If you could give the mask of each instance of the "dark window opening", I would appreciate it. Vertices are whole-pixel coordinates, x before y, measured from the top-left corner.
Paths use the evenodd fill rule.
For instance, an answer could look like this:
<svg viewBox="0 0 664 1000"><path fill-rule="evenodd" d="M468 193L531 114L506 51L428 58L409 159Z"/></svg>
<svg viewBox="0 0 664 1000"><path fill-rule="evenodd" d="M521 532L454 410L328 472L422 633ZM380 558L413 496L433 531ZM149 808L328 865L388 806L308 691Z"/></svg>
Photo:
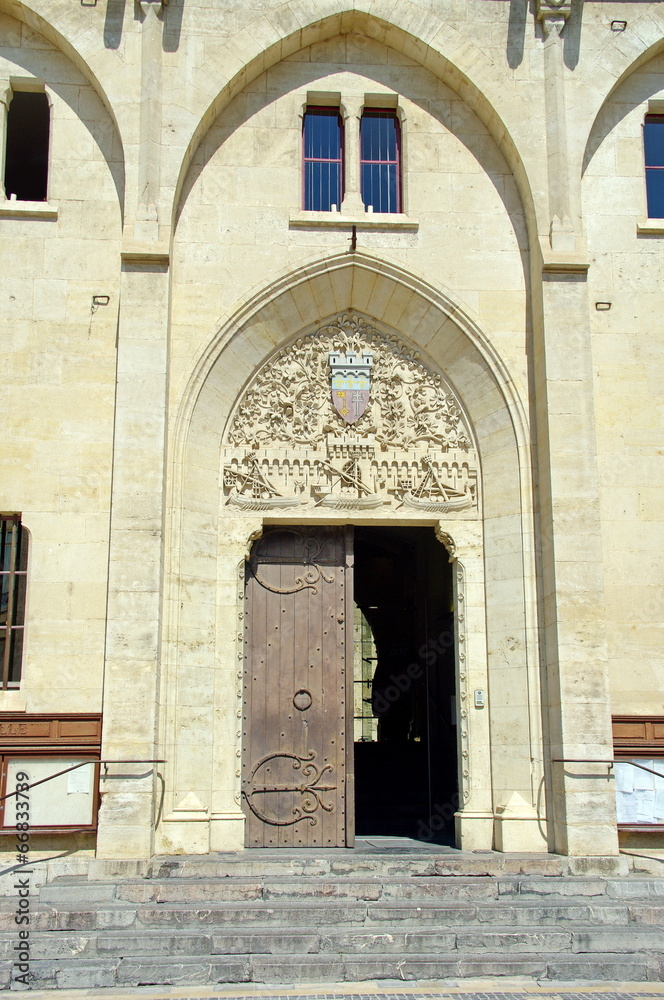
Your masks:
<svg viewBox="0 0 664 1000"><path fill-rule="evenodd" d="M649 218L664 218L664 115L646 115L644 129L645 170L646 178L647 206Z"/></svg>
<svg viewBox="0 0 664 1000"><path fill-rule="evenodd" d="M337 108L311 108L306 111L303 122L303 206L305 210L316 211L331 211L333 204L339 210L343 196L343 123Z"/></svg>
<svg viewBox="0 0 664 1000"><path fill-rule="evenodd" d="M13 94L7 116L5 172L5 190L7 198L14 196L20 201L45 201L47 197L48 163L50 120L50 110L46 94L20 91Z"/></svg>
<svg viewBox="0 0 664 1000"><path fill-rule="evenodd" d="M23 646L28 545L27 536L21 525L20 515L16 514L0 515L0 660L2 672L0 688L17 687L20 680Z"/></svg>
<svg viewBox="0 0 664 1000"><path fill-rule="evenodd" d="M396 113L391 111L367 110L362 115L360 127L361 165L361 189L363 202L366 208L370 207L377 213L401 213L400 144L400 128Z"/></svg>

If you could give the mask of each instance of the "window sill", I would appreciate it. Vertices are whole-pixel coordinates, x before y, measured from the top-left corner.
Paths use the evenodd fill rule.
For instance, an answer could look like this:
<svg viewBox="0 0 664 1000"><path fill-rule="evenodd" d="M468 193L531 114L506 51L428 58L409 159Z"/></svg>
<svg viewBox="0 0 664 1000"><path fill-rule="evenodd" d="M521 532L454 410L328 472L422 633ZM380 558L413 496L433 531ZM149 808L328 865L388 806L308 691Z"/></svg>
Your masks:
<svg viewBox="0 0 664 1000"><path fill-rule="evenodd" d="M404 230L417 231L419 227L419 221L400 213L369 213L345 216L338 212L325 212L301 211L290 215L289 223L290 228L306 228L339 229L347 230L353 226L365 230Z"/></svg>
<svg viewBox="0 0 664 1000"><path fill-rule="evenodd" d="M637 234L664 235L664 218L648 218L648 219L637 220Z"/></svg>
<svg viewBox="0 0 664 1000"><path fill-rule="evenodd" d="M0 201L0 216L11 217L24 217L57 219L58 215L58 205L46 202L36 202L12 200Z"/></svg>

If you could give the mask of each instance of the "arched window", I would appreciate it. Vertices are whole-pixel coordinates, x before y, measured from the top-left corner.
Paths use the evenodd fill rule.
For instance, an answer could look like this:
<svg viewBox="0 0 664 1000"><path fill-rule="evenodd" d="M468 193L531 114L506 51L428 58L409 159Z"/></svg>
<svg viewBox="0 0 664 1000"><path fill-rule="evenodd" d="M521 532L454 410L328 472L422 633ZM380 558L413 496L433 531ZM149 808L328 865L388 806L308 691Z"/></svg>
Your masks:
<svg viewBox="0 0 664 1000"><path fill-rule="evenodd" d="M311 211L331 211L334 205L339 210L343 196L343 123L337 107L311 107L305 111L303 123L303 209Z"/></svg>
<svg viewBox="0 0 664 1000"><path fill-rule="evenodd" d="M390 110L368 109L362 114L360 129L361 192L363 202L366 208L378 213L401 213L400 125L396 112Z"/></svg>
<svg viewBox="0 0 664 1000"><path fill-rule="evenodd" d="M664 115L658 114L650 114L645 116L644 131L645 169L648 218L659 219L664 218Z"/></svg>
<svg viewBox="0 0 664 1000"><path fill-rule="evenodd" d="M20 514L1 514L0 520L0 657L2 672L0 689L18 686L21 674L25 612L28 542L27 533L22 527Z"/></svg>

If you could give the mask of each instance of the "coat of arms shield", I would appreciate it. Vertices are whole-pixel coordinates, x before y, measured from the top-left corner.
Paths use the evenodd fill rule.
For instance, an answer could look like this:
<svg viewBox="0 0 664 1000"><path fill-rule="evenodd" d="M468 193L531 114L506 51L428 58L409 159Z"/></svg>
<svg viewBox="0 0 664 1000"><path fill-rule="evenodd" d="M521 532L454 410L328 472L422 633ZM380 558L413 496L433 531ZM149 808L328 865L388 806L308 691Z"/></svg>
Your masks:
<svg viewBox="0 0 664 1000"><path fill-rule="evenodd" d="M360 353L350 351L346 354L331 351L329 357L331 372L331 388L333 405L341 417L349 424L355 423L365 411L369 402L371 382L371 368L373 364L373 353L369 351Z"/></svg>

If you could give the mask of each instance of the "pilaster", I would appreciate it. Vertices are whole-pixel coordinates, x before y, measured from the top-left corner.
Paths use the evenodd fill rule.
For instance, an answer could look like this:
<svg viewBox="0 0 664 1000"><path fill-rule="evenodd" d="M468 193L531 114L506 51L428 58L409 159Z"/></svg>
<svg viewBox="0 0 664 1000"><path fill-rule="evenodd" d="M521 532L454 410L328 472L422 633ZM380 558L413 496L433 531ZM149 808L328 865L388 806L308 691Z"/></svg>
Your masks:
<svg viewBox="0 0 664 1000"><path fill-rule="evenodd" d="M535 346L537 405L541 561L548 732L555 848L560 853L583 855L609 855L618 853L613 779L605 764L572 761L609 761L613 757L607 660L603 570L587 286L585 271L563 269L560 261L552 271L545 266L542 275L541 339Z"/></svg>
<svg viewBox="0 0 664 1000"><path fill-rule="evenodd" d="M557 251L573 252L576 248L576 235L571 216L570 203L565 88L562 32L565 27L570 11L570 0L538 0L537 16L542 25L544 36L545 103L547 162L550 225L549 230L549 239L552 250Z"/></svg>
<svg viewBox="0 0 664 1000"><path fill-rule="evenodd" d="M152 257L146 250L138 260L133 253L122 263L121 302L117 350L116 401L104 690L103 756L108 759L149 761L159 757L156 740L161 611L164 482L167 381L168 265L162 254ZM100 857L150 857L152 847L155 774L160 766L149 764L111 765L103 778L97 849Z"/></svg>
<svg viewBox="0 0 664 1000"><path fill-rule="evenodd" d="M493 820L490 742L490 707L486 700L481 707L475 707L474 690L488 691L485 602L483 598L484 586L484 555L481 523L450 524L440 521L436 530L437 539L446 547L453 570L455 625L458 778L459 798L454 816L457 844L464 850L490 850L493 845Z"/></svg>

